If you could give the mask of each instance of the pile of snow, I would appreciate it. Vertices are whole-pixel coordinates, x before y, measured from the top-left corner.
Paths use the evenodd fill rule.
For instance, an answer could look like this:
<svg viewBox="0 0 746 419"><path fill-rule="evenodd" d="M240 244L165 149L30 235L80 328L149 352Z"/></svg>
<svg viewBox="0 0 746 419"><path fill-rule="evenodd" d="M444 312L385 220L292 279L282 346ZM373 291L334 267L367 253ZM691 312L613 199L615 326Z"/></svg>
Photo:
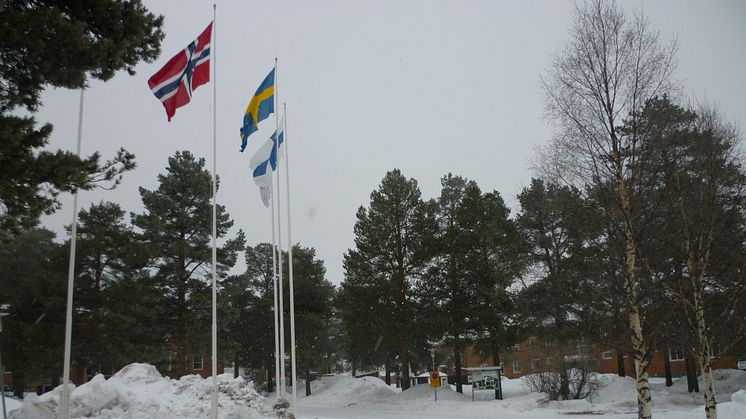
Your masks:
<svg viewBox="0 0 746 419"><path fill-rule="evenodd" d="M354 378L348 375L342 375L330 380L326 383L320 383L316 385L312 381L312 396L307 398L317 405L333 406L338 407L351 406L365 404L387 403L397 392L393 390L382 380L376 377L368 377ZM299 392L303 392L305 387L301 387Z"/></svg>
<svg viewBox="0 0 746 419"><path fill-rule="evenodd" d="M739 390L731 395L731 401L736 402L741 404L746 405L746 390Z"/></svg>
<svg viewBox="0 0 746 419"><path fill-rule="evenodd" d="M74 389L71 394L70 413L72 418L87 417L101 419L121 418L125 419L148 418L169 419L204 418L209 417L213 377L205 379L197 375L184 376L177 380L162 377L153 365L143 364L129 364L108 380L102 375L97 375L90 381L76 388L70 384ZM253 419L273 417L271 408L265 399L254 390L252 383L247 383L241 378L234 379L229 373L217 376L219 389L219 417L227 419ZM11 419L52 419L57 415L62 385L53 390L40 396L32 394L25 397L23 405L9 414Z"/></svg>

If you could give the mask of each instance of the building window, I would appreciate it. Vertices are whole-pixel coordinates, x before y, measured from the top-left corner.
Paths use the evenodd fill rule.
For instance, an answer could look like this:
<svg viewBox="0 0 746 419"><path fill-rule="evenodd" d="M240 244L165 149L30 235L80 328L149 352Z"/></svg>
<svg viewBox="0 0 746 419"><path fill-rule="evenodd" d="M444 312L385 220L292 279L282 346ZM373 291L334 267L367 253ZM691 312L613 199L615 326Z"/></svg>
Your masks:
<svg viewBox="0 0 746 419"><path fill-rule="evenodd" d="M521 367L521 363L518 361L513 361L512 366L513 373L520 373L522 372Z"/></svg>
<svg viewBox="0 0 746 419"><path fill-rule="evenodd" d="M612 359L612 352L610 351L605 351L603 352L602 353L602 359L607 360Z"/></svg>
<svg viewBox="0 0 746 419"><path fill-rule="evenodd" d="M539 370L540 366L540 360L538 359L532 359L531 362L531 369L532 371L536 371Z"/></svg>
<svg viewBox="0 0 746 419"><path fill-rule="evenodd" d="M683 350L678 348L669 348L669 357L670 361L684 361L685 358Z"/></svg>
<svg viewBox="0 0 746 419"><path fill-rule="evenodd" d="M520 344L517 343L513 345L510 348L510 350L515 351L519 351L520 349Z"/></svg>
<svg viewBox="0 0 746 419"><path fill-rule="evenodd" d="M195 370L202 370L203 368L203 357L194 357L193 360L193 364L192 369Z"/></svg>
<svg viewBox="0 0 746 419"><path fill-rule="evenodd" d="M531 336L529 339L529 345L532 346L536 346L537 344L537 338L535 336Z"/></svg>

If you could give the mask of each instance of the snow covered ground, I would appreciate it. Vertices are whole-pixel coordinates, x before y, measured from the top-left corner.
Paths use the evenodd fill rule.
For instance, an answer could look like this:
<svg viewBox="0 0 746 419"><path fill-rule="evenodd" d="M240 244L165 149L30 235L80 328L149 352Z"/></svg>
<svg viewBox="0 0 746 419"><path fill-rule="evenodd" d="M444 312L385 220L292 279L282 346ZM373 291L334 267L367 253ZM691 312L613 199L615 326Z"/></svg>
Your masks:
<svg viewBox="0 0 746 419"><path fill-rule="evenodd" d="M628 377L622 378L612 374L605 374L598 377L600 386L598 394L591 400L579 400L556 402L546 401L543 395L526 391L521 379L503 380L504 400L494 400L494 391L480 391L475 394L475 402L471 402L471 386L464 386L464 394L460 394L448 387L438 389L438 401L434 402L433 391L428 385L418 385L404 392L392 389L380 380L375 378L354 379L348 376L340 376L324 384L315 383L310 397L301 397L295 410L298 419L364 418L368 419L391 418L463 418L467 419L506 418L558 419L570 416L576 418L596 418L601 415L608 418L637 418L634 379ZM670 419L700 419L704 417L702 395L697 393L688 394L685 379L675 380L673 387L666 388L663 380L653 380L654 417ZM716 372L716 389L718 393L718 414L721 419L746 419L746 371L722 370Z"/></svg>
<svg viewBox="0 0 746 419"><path fill-rule="evenodd" d="M548 402L543 395L527 391L520 379L503 381L504 400L495 400L493 391L478 391L472 403L470 386L464 386L464 394L460 394L448 387L438 388L438 402L433 401L433 390L427 385L418 385L404 392L373 377L355 379L346 374L312 384L312 396L306 397L301 394L294 410L298 419L318 419L357 418L366 419L399 418L463 418L468 419L507 418L558 419L567 417L629 419L636 418L636 402L633 378L607 374L599 376L599 392L591 400ZM144 364L130 364L108 380L100 375L72 392L71 413L74 418L123 419L203 419L208 417L212 380L190 375L177 380L162 377L152 366ZM271 409L273 398L264 398L256 392L251 384L225 374L218 377L220 392L220 419L255 419L275 417ZM668 389L662 380L653 380L654 418L699 419L704 417L702 394L688 394L685 379L679 379ZM746 419L746 371L720 370L715 372L719 419ZM54 419L62 387L41 396L28 395L23 403L9 399L8 404L11 419ZM303 385L298 389L304 393Z"/></svg>

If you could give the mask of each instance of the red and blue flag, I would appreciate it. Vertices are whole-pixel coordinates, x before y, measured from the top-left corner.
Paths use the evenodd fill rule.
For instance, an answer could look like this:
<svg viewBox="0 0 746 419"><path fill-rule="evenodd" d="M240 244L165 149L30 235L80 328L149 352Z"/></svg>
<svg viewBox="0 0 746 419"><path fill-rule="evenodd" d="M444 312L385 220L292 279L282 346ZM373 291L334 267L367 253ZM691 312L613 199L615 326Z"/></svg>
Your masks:
<svg viewBox="0 0 746 419"><path fill-rule="evenodd" d="M210 49L212 29L212 21L201 34L183 50L167 62L165 66L156 73L147 81L154 95L163 103L169 122L174 115L177 109L189 103L194 89L210 81Z"/></svg>

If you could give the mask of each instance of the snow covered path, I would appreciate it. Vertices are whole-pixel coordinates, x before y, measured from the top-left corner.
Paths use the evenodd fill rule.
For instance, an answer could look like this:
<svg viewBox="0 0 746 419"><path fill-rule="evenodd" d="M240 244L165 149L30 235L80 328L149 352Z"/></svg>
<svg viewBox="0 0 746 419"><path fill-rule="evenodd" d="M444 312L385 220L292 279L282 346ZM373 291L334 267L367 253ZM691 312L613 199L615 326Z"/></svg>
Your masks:
<svg viewBox="0 0 746 419"><path fill-rule="evenodd" d="M295 416L299 419L342 419L357 418L374 419L397 418L444 418L477 419L495 418L504 419L518 418L545 419L555 419L562 417L559 413L552 411L545 413L534 411L523 413L507 410L496 411L488 413L483 411L477 412L470 412L466 409L457 411L451 410L428 410L419 412L415 411L402 411L386 410L386 406L380 410L375 410L350 407L299 406ZM588 418L598 419L598 414L583 415L573 414L569 417L581 419ZM603 416L607 418L625 418L636 417L636 412L630 415L623 415Z"/></svg>

